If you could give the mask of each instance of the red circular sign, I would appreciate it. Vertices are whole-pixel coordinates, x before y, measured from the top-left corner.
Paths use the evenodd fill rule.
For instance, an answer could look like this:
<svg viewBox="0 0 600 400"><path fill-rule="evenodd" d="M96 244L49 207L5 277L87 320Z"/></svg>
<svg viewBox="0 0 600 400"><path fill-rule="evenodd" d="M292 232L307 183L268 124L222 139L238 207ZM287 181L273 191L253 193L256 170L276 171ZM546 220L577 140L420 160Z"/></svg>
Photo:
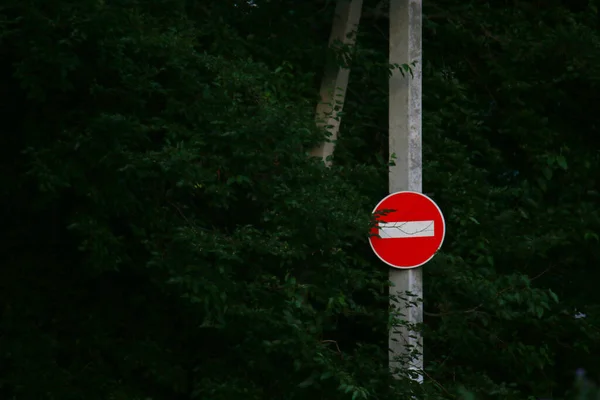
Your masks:
<svg viewBox="0 0 600 400"><path fill-rule="evenodd" d="M428 197L418 192L404 191L391 194L384 198L375 208L373 212L376 216L377 224L371 230L370 244L374 252L380 259L391 267L405 269L418 267L429 261L441 247L445 234L445 223L443 215L438 206Z"/></svg>

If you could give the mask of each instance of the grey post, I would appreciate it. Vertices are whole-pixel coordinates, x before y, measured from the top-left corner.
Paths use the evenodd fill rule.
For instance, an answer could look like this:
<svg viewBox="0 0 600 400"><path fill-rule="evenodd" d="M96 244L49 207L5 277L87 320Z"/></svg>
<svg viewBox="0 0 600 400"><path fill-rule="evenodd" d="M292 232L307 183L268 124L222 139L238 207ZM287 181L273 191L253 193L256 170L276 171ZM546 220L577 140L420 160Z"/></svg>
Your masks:
<svg viewBox="0 0 600 400"><path fill-rule="evenodd" d="M412 64L412 74L406 73L404 77L396 68L389 82L389 155L396 154L395 165L389 168L389 193L408 190L422 193L422 62L422 0L390 0L389 20L390 22L389 64ZM422 271L419 267L405 270L390 268L389 278L393 285L390 289L390 296L399 296L406 297L406 292L411 292L415 297L409 297L410 302L422 297ZM390 358L390 369L394 371L401 366L395 361L395 357L405 355L411 347L418 347L421 352L422 338L417 332L412 332L402 327L391 329L389 336ZM407 306L405 301L394 302L390 300L390 309L403 315L403 319L412 324L422 322L422 304ZM423 371L423 358L419 355L408 368L417 371ZM419 382L423 377L419 372Z"/></svg>

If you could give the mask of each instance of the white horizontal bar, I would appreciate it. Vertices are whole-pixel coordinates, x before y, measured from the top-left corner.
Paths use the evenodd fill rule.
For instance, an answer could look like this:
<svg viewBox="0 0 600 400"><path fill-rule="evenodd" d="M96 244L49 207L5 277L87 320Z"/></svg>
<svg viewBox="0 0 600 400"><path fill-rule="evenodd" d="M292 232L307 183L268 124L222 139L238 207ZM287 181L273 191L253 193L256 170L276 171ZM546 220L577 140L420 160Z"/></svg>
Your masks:
<svg viewBox="0 0 600 400"><path fill-rule="evenodd" d="M395 238L425 237L430 237L434 236L434 221L418 221L396 222L379 222L379 235L382 239Z"/></svg>

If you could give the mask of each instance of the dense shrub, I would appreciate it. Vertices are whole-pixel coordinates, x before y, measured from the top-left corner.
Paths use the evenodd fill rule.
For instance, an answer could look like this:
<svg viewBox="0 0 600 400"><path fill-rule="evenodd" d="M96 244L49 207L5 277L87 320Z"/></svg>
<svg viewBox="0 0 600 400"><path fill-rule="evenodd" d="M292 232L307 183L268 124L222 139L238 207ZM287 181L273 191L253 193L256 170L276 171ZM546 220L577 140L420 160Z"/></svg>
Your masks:
<svg viewBox="0 0 600 400"><path fill-rule="evenodd" d="M204 399L405 398L414 387L404 380L391 382L387 372L387 272L371 253L366 241L371 208L386 191L387 67L386 18L368 0L353 61L349 94L333 169L306 156L306 151L324 138L314 125L314 107L333 10L331 2L255 2L256 6L228 1L5 1L0 7L2 150L3 267L0 271L0 397L8 399ZM520 400L529 396L561 396L571 384L572 369L583 366L596 374L591 354L598 350L596 272L599 219L597 130L598 56L597 10L591 1L582 9L556 2L464 2L445 0L425 4L424 125L425 189L443 208L449 229L443 251L425 268L425 384L419 389L424 398L452 398L463 386L478 396ZM587 318L572 318L576 311L585 311Z"/></svg>

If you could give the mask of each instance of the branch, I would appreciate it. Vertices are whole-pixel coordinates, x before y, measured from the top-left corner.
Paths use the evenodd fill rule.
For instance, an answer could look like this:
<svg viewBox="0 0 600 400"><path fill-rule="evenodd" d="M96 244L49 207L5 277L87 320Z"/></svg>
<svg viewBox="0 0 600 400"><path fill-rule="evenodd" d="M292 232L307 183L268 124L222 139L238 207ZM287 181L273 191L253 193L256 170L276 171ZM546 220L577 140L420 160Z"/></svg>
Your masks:
<svg viewBox="0 0 600 400"><path fill-rule="evenodd" d="M481 311L477 311L484 306L484 303L480 303L480 304L470 309L461 311L451 311L443 313L434 313L423 311L423 315L434 317L443 317L448 315L457 314L465 314L477 312L483 314L489 315L488 313ZM495 294L494 299L498 298L502 294L512 290L516 289L515 286L509 286L499 291ZM529 280L531 282L539 278L555 267L552 265L546 269Z"/></svg>
<svg viewBox="0 0 600 400"><path fill-rule="evenodd" d="M338 345L337 341L331 340L322 340L321 343L333 343L335 346L337 350L337 353L341 356L339 357L343 359L343 354L340 349Z"/></svg>

